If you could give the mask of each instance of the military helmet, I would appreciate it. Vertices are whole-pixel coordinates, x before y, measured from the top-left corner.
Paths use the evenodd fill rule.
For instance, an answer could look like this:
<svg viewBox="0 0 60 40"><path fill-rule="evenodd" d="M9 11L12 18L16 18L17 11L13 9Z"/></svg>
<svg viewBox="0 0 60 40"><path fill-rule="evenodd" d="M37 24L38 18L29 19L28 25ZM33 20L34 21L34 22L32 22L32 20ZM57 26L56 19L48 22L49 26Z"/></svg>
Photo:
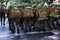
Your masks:
<svg viewBox="0 0 60 40"><path fill-rule="evenodd" d="M42 4L38 4L37 8L40 9L42 8Z"/></svg>
<svg viewBox="0 0 60 40"><path fill-rule="evenodd" d="M48 6L40 4L36 7L38 7L38 9L44 8L48 8Z"/></svg>
<svg viewBox="0 0 60 40"><path fill-rule="evenodd" d="M13 7L11 4L8 8L8 9L12 9Z"/></svg>
<svg viewBox="0 0 60 40"><path fill-rule="evenodd" d="M48 6L44 5L43 4L43 8L48 8Z"/></svg>
<svg viewBox="0 0 60 40"><path fill-rule="evenodd" d="M37 7L37 4L33 4L32 7L35 8Z"/></svg>

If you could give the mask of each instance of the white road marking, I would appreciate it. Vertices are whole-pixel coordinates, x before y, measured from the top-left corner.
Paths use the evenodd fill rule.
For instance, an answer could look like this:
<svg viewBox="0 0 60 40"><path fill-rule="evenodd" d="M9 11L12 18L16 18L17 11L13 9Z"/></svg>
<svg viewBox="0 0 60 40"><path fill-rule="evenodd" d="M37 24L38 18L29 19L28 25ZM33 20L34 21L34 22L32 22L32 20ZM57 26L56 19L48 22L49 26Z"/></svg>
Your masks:
<svg viewBox="0 0 60 40"><path fill-rule="evenodd" d="M11 35L0 35L0 38L9 37Z"/></svg>
<svg viewBox="0 0 60 40"><path fill-rule="evenodd" d="M28 32L25 34L33 34L38 33L40 32Z"/></svg>
<svg viewBox="0 0 60 40"><path fill-rule="evenodd" d="M14 36L9 37L12 38L14 38Z"/></svg>
<svg viewBox="0 0 60 40"><path fill-rule="evenodd" d="M24 34L31 34L42 33L49 32L53 32L51 31L44 31L46 32L41 31L39 32L28 32Z"/></svg>
<svg viewBox="0 0 60 40"><path fill-rule="evenodd" d="M51 32L55 34L56 34L56 35L60 33L60 32Z"/></svg>
<svg viewBox="0 0 60 40"><path fill-rule="evenodd" d="M22 40L26 40L28 39L24 39Z"/></svg>
<svg viewBox="0 0 60 40"><path fill-rule="evenodd" d="M58 40L60 38L55 36L50 36L47 38L52 38L54 40Z"/></svg>
<svg viewBox="0 0 60 40"><path fill-rule="evenodd" d="M8 37L13 38L15 36L19 35L23 35L23 33L19 34L0 34L0 38L3 38Z"/></svg>

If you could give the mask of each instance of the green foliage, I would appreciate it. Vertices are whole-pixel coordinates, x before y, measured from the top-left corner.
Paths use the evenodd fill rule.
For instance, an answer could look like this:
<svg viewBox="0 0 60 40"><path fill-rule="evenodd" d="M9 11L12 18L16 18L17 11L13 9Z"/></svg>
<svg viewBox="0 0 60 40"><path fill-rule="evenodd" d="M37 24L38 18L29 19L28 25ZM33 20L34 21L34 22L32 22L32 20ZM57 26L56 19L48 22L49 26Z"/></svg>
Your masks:
<svg viewBox="0 0 60 40"><path fill-rule="evenodd" d="M31 4L34 4L36 2L34 0L30 0Z"/></svg>
<svg viewBox="0 0 60 40"><path fill-rule="evenodd" d="M22 0L22 2L27 3L31 3L30 0Z"/></svg>
<svg viewBox="0 0 60 40"><path fill-rule="evenodd" d="M46 0L46 2L48 5L52 3L50 0ZM52 0L52 1L53 1L54 0Z"/></svg>

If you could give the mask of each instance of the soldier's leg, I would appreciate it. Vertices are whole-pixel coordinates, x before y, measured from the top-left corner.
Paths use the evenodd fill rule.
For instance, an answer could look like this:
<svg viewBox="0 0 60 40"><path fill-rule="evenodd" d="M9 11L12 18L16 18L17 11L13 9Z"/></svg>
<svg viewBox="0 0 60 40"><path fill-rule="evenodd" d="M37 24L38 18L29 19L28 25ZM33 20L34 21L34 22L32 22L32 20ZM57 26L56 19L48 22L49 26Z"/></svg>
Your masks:
<svg viewBox="0 0 60 40"><path fill-rule="evenodd" d="M4 19L3 24L4 26L5 24L5 12L3 15L3 21Z"/></svg>
<svg viewBox="0 0 60 40"><path fill-rule="evenodd" d="M27 25L28 30L29 29L28 31L31 31L31 19L30 18L32 17L30 17L26 20L28 20Z"/></svg>
<svg viewBox="0 0 60 40"><path fill-rule="evenodd" d="M57 23L59 32L60 30L60 21L59 23L60 20L58 18Z"/></svg>
<svg viewBox="0 0 60 40"><path fill-rule="evenodd" d="M39 22L38 20L35 24L36 28L36 31L40 31L39 28Z"/></svg>
<svg viewBox="0 0 60 40"><path fill-rule="evenodd" d="M46 23L45 25L46 21L47 20L43 20L42 23L42 31L45 31L45 29Z"/></svg>
<svg viewBox="0 0 60 40"><path fill-rule="evenodd" d="M28 21L26 20L28 20L26 16L24 23L25 23L25 29L24 27L25 31L25 32L29 31L27 29L28 25Z"/></svg>
<svg viewBox="0 0 60 40"><path fill-rule="evenodd" d="M52 18L49 18L47 21L47 25L50 30L52 30Z"/></svg>
<svg viewBox="0 0 60 40"><path fill-rule="evenodd" d="M15 33L15 28L14 23L14 19L12 19L11 22L11 32L14 33Z"/></svg>
<svg viewBox="0 0 60 40"><path fill-rule="evenodd" d="M35 29L35 18L34 17L30 17L32 18L32 22L31 26L33 26L34 31Z"/></svg>
<svg viewBox="0 0 60 40"><path fill-rule="evenodd" d="M55 23L56 21L55 26L57 30L60 30L59 27L58 19L56 17L55 19Z"/></svg>
<svg viewBox="0 0 60 40"><path fill-rule="evenodd" d="M17 28L17 32L19 35L20 31L19 27L17 27Z"/></svg>
<svg viewBox="0 0 60 40"><path fill-rule="evenodd" d="M0 13L0 22L1 20L1 11Z"/></svg>
<svg viewBox="0 0 60 40"><path fill-rule="evenodd" d="M37 28L38 32L42 31L43 21L39 20L41 21L38 21L38 27Z"/></svg>
<svg viewBox="0 0 60 40"><path fill-rule="evenodd" d="M45 31L45 20L41 20L39 24L40 24L38 29L40 30L37 31Z"/></svg>
<svg viewBox="0 0 60 40"><path fill-rule="evenodd" d="M50 30L55 29L54 24L54 18L52 17L50 17L48 22L48 26Z"/></svg>
<svg viewBox="0 0 60 40"><path fill-rule="evenodd" d="M23 24L24 18L22 17L21 21L22 19L22 30L23 28Z"/></svg>
<svg viewBox="0 0 60 40"><path fill-rule="evenodd" d="M53 29L56 29L56 22L54 17L52 21Z"/></svg>
<svg viewBox="0 0 60 40"><path fill-rule="evenodd" d="M27 26L28 25L24 24L25 28L24 26L24 31L27 32Z"/></svg>
<svg viewBox="0 0 60 40"><path fill-rule="evenodd" d="M51 24L48 19L46 20L45 21L45 30L48 30L46 31L51 30L52 30L51 26L49 25Z"/></svg>
<svg viewBox="0 0 60 40"><path fill-rule="evenodd" d="M57 21L57 25L60 26L59 19L55 20Z"/></svg>
<svg viewBox="0 0 60 40"><path fill-rule="evenodd" d="M8 18L9 25L9 29L11 32L11 23L12 19L10 18Z"/></svg>
<svg viewBox="0 0 60 40"><path fill-rule="evenodd" d="M2 24L2 12L1 14L1 26Z"/></svg>
<svg viewBox="0 0 60 40"><path fill-rule="evenodd" d="M18 18L16 19L15 20L17 31L18 35L20 32L20 25L19 27L20 23L20 19Z"/></svg>
<svg viewBox="0 0 60 40"><path fill-rule="evenodd" d="M23 29L23 18L20 18L20 21L21 29Z"/></svg>

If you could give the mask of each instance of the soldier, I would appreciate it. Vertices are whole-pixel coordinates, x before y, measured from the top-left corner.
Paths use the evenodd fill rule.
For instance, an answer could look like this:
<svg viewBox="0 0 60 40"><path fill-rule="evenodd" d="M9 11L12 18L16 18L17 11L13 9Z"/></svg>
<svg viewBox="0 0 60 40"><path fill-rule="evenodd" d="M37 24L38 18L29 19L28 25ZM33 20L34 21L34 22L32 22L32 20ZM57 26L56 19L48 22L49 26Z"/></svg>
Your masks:
<svg viewBox="0 0 60 40"><path fill-rule="evenodd" d="M2 24L2 19L4 19L4 20L3 24L5 25L5 6L3 5L1 5L0 9L1 21L1 26Z"/></svg>
<svg viewBox="0 0 60 40"><path fill-rule="evenodd" d="M11 4L7 10L7 14L9 25L9 29L11 32L11 18L9 18L10 12L12 8L12 6Z"/></svg>
<svg viewBox="0 0 60 40"><path fill-rule="evenodd" d="M12 18L11 21L12 32L14 32L17 27L17 33L20 33L20 25L19 27L20 23L21 11L16 7L17 8L13 8L11 11L10 18Z"/></svg>
<svg viewBox="0 0 60 40"><path fill-rule="evenodd" d="M59 25L58 21L59 17L59 13L57 7L57 5L56 4L52 4L50 8L50 14L52 23L51 24L53 25L53 29L55 29L59 30Z"/></svg>
<svg viewBox="0 0 60 40"><path fill-rule="evenodd" d="M21 12L20 23L21 29L23 29L23 22L24 20L23 15L24 11L23 13L23 8L22 7L18 7Z"/></svg>
<svg viewBox="0 0 60 40"><path fill-rule="evenodd" d="M31 25L30 27L31 23L31 17L33 17L33 12L32 7L28 6L29 7L25 7L24 10L24 16L23 14L24 20L24 25L25 27L24 28L26 32L29 31L31 31ZM28 31L28 29L29 29L29 30Z"/></svg>
<svg viewBox="0 0 60 40"><path fill-rule="evenodd" d="M32 5L33 10L33 14L34 16L32 18L33 24L32 25L34 26L33 29L35 29L35 24L35 23L38 19L38 16L37 9L38 11L37 4L33 4L35 5Z"/></svg>
<svg viewBox="0 0 60 40"><path fill-rule="evenodd" d="M37 26L37 30L40 31L45 31L47 28L47 26L48 22L47 24L48 20L48 7L45 5L41 6L43 5L39 5L38 8L38 17Z"/></svg>
<svg viewBox="0 0 60 40"><path fill-rule="evenodd" d="M59 15L57 8L55 6L57 5L52 4L50 8L50 19L51 17L50 21L51 25L53 28L54 29L58 29L58 25L59 25L58 21Z"/></svg>

